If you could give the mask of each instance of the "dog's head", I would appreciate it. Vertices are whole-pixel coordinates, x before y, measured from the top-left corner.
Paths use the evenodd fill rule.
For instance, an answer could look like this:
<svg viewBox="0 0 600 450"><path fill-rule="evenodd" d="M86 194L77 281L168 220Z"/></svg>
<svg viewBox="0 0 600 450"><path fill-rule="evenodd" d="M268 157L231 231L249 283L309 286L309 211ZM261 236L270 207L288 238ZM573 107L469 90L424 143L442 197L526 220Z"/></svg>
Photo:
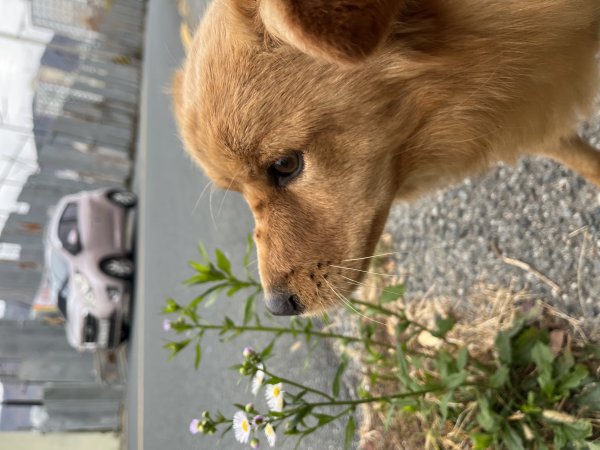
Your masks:
<svg viewBox="0 0 600 450"><path fill-rule="evenodd" d="M402 171L397 160L398 131L395 127L398 97L390 96L388 82L380 61L371 55L385 53L385 42L399 1L335 0L215 0L207 12L196 36L184 67L176 73L173 88L175 112L187 150L218 187L240 192L249 204L256 222L254 237L258 248L259 267L268 309L276 314L316 314L341 303L361 279L380 235L397 189L397 174ZM417 126L408 120L407 129Z"/></svg>

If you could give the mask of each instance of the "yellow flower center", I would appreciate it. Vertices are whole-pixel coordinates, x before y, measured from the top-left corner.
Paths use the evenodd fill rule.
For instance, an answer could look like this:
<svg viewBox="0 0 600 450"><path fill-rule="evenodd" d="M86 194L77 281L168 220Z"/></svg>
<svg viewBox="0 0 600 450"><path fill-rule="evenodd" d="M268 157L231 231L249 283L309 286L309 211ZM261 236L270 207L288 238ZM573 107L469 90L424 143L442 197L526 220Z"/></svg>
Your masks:
<svg viewBox="0 0 600 450"><path fill-rule="evenodd" d="M273 389L273 395L275 398L279 397L280 393L280 390L278 386L275 386Z"/></svg>
<svg viewBox="0 0 600 450"><path fill-rule="evenodd" d="M247 421L242 421L242 422L241 426L244 433L248 433L249 431L249 422Z"/></svg>

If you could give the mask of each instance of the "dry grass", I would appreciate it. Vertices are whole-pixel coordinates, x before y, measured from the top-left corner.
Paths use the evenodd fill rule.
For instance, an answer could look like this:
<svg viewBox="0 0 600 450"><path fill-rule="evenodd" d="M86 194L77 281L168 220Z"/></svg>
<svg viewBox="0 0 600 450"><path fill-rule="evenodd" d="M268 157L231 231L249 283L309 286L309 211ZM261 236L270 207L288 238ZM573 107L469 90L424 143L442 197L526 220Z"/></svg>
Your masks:
<svg viewBox="0 0 600 450"><path fill-rule="evenodd" d="M495 338L498 332L511 326L516 314L537 307L541 310L539 325L550 330L551 349L557 354L566 346L579 346L589 341L589 335L584 332L583 319L574 319L523 291L493 286L480 285L468 304L457 305L449 299L437 298L427 298L406 303L401 300L386 305L389 309L404 310L408 318L433 329L437 318L453 315L458 321L447 337L450 342L467 347L471 356L485 362L493 359ZM367 450L470 449L468 437L461 426L473 419L476 405L467 406L457 423L444 424L427 422L418 412L408 415L395 414L393 420L386 419L386 413L379 404L364 404L361 409L360 448ZM377 302L382 292L387 286L403 282L402 277L386 277L370 276L365 281L359 293L362 300ZM397 381L379 379L372 384L367 364L360 368L361 378L360 383L371 395L378 396L400 391L401 387ZM400 337L396 335L397 318L384 318L380 316L376 320L385 319L385 325L378 325L375 332L377 339L396 343ZM425 352L442 345L442 341L427 332L422 332L411 344L412 349ZM397 273L393 256L374 260L373 272ZM366 355L358 353L356 349L343 349L356 361L364 361ZM391 240L384 238L378 252L384 253L391 248ZM434 437L427 431L435 428L443 430Z"/></svg>

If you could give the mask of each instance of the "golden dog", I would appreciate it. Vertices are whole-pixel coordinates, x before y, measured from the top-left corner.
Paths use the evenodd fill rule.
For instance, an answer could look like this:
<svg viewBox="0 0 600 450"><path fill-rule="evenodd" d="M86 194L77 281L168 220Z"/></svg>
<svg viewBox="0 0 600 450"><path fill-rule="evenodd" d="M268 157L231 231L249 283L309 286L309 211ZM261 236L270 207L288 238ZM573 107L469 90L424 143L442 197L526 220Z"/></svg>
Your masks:
<svg viewBox="0 0 600 450"><path fill-rule="evenodd" d="M525 153L546 155L573 169L600 186L600 154L576 136L577 125L590 112L598 81L597 55L600 1L589 0L214 0L198 29L185 65L175 75L173 86L174 108L186 149L218 187L241 192L254 214L260 273L268 309L275 314L317 314L341 302L362 277L394 199L409 199L483 170L498 160L513 162Z"/></svg>

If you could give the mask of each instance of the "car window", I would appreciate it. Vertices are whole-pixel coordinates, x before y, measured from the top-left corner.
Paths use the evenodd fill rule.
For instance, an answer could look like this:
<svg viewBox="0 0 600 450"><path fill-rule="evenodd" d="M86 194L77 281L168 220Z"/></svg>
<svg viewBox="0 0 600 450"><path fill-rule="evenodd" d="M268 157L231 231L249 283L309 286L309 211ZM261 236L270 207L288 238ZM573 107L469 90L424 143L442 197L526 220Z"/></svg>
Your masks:
<svg viewBox="0 0 600 450"><path fill-rule="evenodd" d="M57 306L65 318L66 319L68 318L67 309L67 300L69 295L70 285L68 277L62 287L58 293Z"/></svg>
<svg viewBox="0 0 600 450"><path fill-rule="evenodd" d="M58 251L53 248L50 252L49 265L49 282L53 298L57 298L59 292L63 287L68 279L70 270L68 260Z"/></svg>
<svg viewBox="0 0 600 450"><path fill-rule="evenodd" d="M81 251L81 246L79 238L78 223L77 219L78 207L77 203L68 203L59 221L58 228L58 237L64 249L75 255ZM72 239L74 235L76 239Z"/></svg>

